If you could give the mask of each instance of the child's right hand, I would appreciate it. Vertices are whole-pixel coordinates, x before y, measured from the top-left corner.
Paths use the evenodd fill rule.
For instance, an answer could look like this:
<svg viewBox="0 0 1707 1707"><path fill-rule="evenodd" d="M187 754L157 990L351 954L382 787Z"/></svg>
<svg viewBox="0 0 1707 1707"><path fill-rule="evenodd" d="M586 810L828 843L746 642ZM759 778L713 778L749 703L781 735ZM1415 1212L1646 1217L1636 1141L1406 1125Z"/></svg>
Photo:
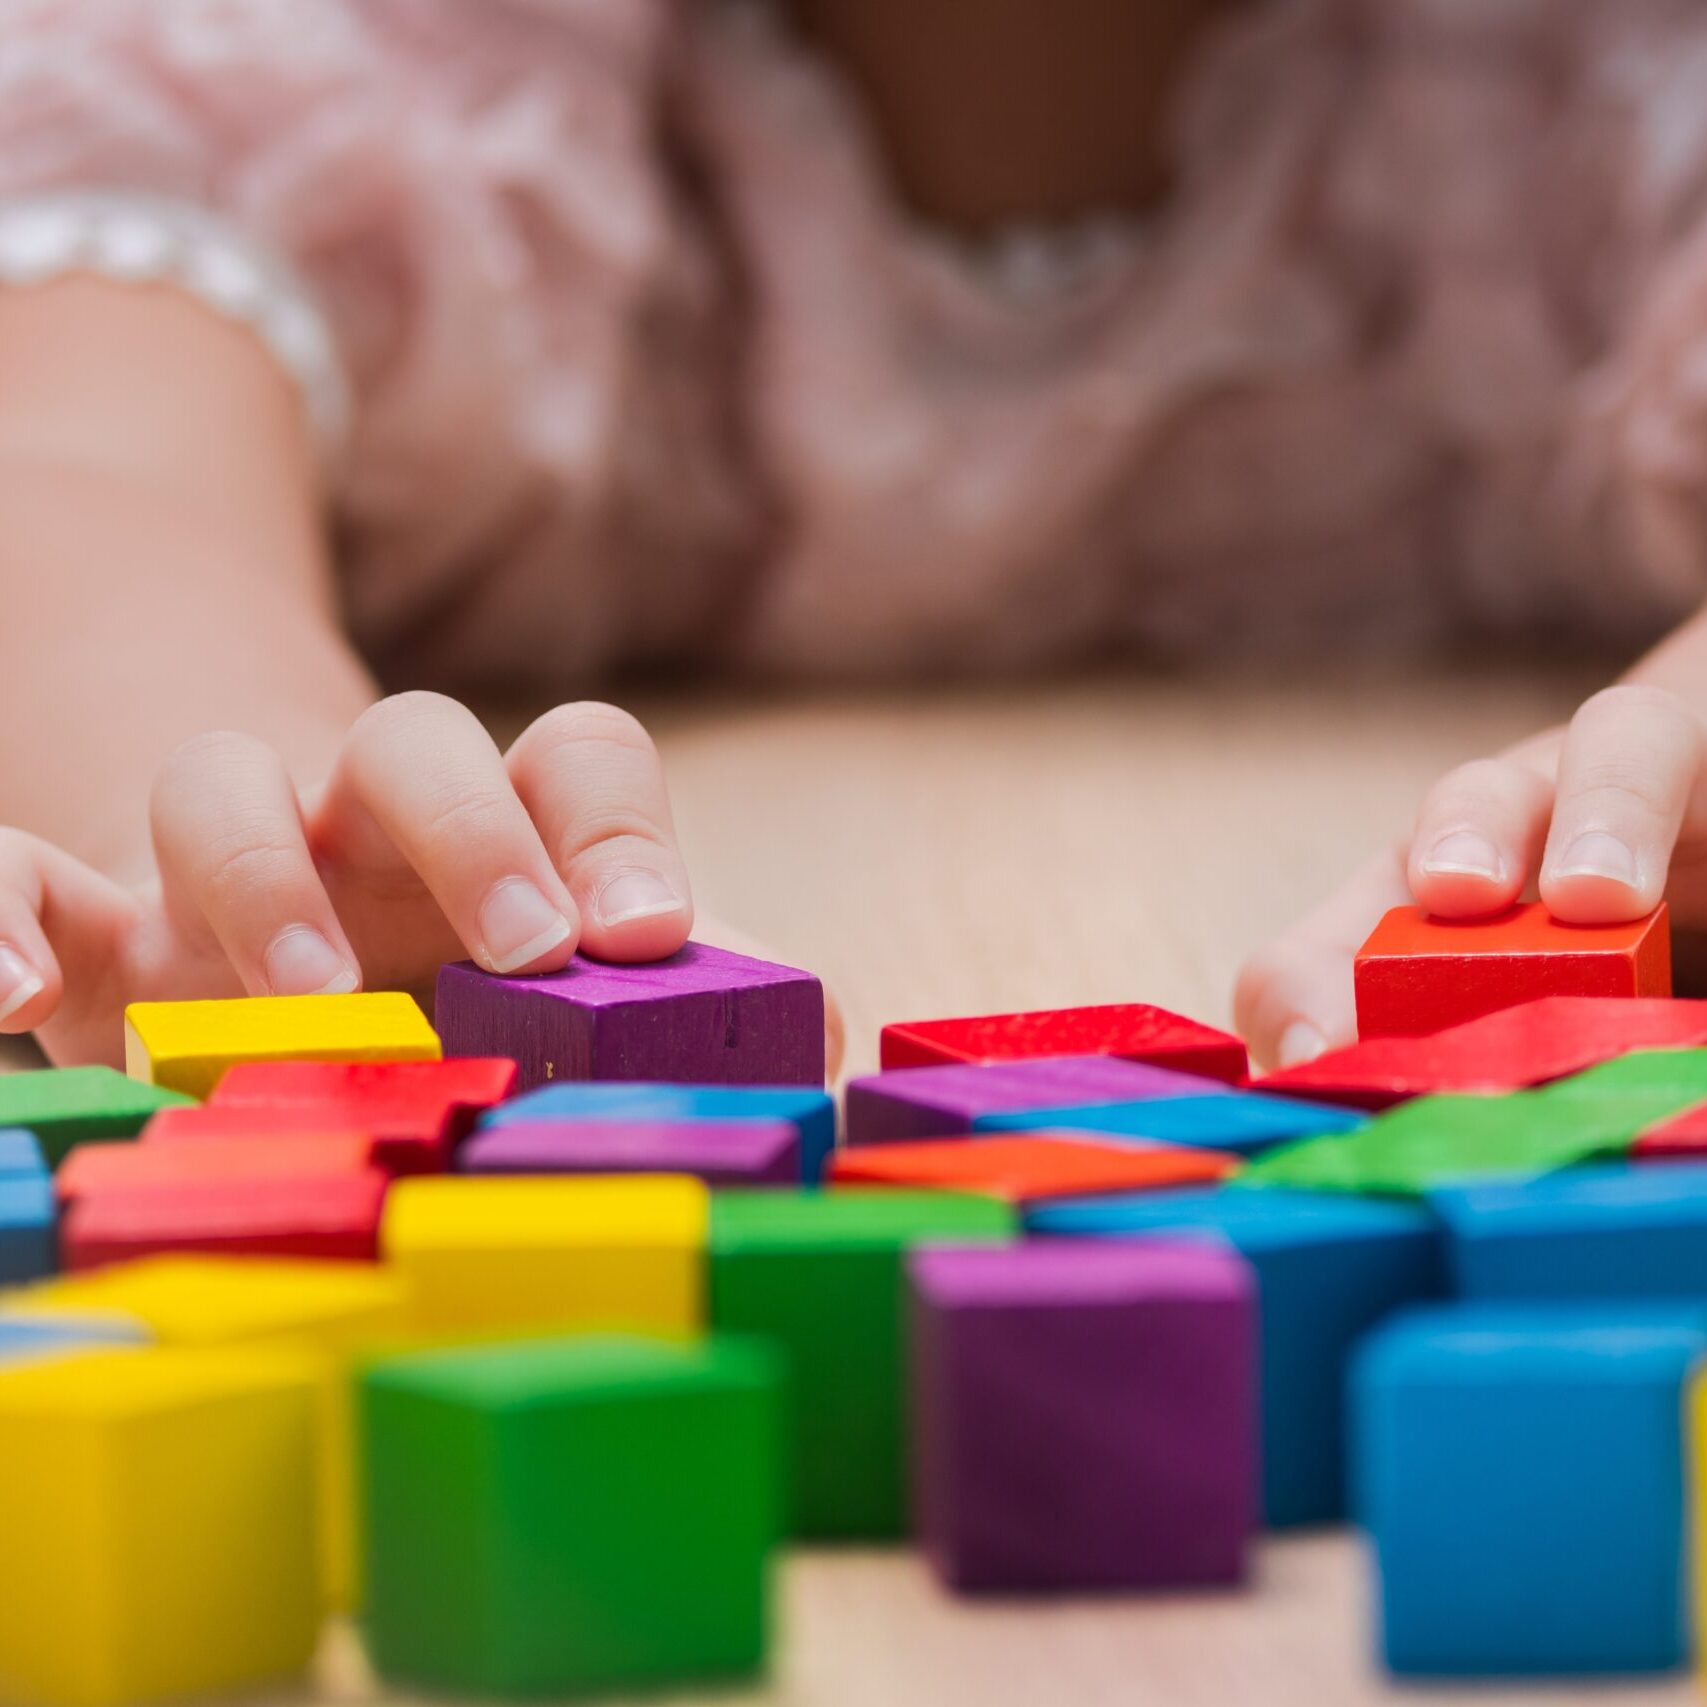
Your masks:
<svg viewBox="0 0 1707 1707"><path fill-rule="evenodd" d="M688 938L694 911L658 755L644 728L629 714L607 704L566 704L544 714L503 755L471 712L444 696L416 691L376 703L353 724L326 779L300 795L278 756L254 738L225 732L196 737L177 750L155 780L151 812L156 873L128 888L24 831L0 828L0 1032L35 1031L56 1062L117 1061L122 1053L122 1007L131 1000L398 988L425 992L442 961L468 956L495 972L539 972L563 966L579 944L604 960L642 961L670 955Z"/></svg>

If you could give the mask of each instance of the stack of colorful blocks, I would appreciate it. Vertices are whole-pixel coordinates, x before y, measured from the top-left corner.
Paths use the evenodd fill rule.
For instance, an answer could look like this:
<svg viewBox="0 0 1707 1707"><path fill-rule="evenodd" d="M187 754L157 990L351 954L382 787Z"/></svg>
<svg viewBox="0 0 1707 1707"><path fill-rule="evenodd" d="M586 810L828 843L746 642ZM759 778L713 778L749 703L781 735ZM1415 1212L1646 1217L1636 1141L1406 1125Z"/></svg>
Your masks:
<svg viewBox="0 0 1707 1707"><path fill-rule="evenodd" d="M890 1026L879 1073L848 1085L842 1134L823 1082L823 991L810 975L693 944L668 963L510 979L446 967L434 1021L396 994L137 1005L127 1017L126 1074L91 1066L0 1080L0 1697L108 1707L247 1688L306 1669L328 1613L356 1612L380 1674L416 1687L491 1697L655 1687L755 1673L771 1643L770 1575L780 1542L918 1542L945 1586L963 1594L1221 1590L1246 1580L1259 1531L1355 1519L1373 1544L1385 1661L1401 1675L1597 1674L1671 1669L1691 1653L1689 1476L1707 1441L1707 1004L1671 999L1665 920L1581 930L1523 908L1469 927L1392 914L1358 960L1363 1042L1253 1083L1238 1038L1144 1004Z"/></svg>

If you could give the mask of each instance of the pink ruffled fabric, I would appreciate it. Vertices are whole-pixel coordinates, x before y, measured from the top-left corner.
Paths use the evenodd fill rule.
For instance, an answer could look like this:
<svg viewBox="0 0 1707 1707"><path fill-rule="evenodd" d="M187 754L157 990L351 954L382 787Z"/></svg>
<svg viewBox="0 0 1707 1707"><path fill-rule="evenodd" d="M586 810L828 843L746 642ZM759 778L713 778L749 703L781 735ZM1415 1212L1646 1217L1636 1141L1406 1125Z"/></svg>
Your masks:
<svg viewBox="0 0 1707 1707"><path fill-rule="evenodd" d="M1693 0L1300 0L1253 5L1203 56L1184 104L1178 193L1142 234L1055 286L1020 293L899 213L857 106L830 70L742 11L619 0L0 0L0 196L72 186L187 196L222 213L296 265L332 324L358 406L338 495L352 623L367 646L419 677L572 686L603 665L718 658L794 672L988 671L1125 647L1168 658L1422 646L1464 635L1635 644L1694 608L1707 584L1707 13Z"/></svg>

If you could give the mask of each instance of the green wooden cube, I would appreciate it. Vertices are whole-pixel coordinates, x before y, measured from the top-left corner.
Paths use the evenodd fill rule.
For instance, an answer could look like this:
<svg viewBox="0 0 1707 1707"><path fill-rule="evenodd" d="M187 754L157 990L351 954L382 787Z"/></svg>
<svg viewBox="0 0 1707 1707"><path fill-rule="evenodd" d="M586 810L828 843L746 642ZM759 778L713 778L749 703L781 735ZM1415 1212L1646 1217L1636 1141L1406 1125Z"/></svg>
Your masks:
<svg viewBox="0 0 1707 1707"><path fill-rule="evenodd" d="M763 1666L768 1633L769 1561L779 1530L779 1362L768 1346L714 1339L687 1346L603 1337L579 1337L426 1353L375 1363L361 1377L362 1495L366 1536L366 1625L370 1655L381 1674L430 1688L490 1695L549 1695L742 1676Z"/></svg>
<svg viewBox="0 0 1707 1707"><path fill-rule="evenodd" d="M0 1129L23 1128L35 1133L50 1167L56 1168L72 1146L83 1142L133 1138L158 1109L195 1101L184 1094L134 1080L110 1067L97 1065L0 1075Z"/></svg>
<svg viewBox="0 0 1707 1707"><path fill-rule="evenodd" d="M714 1329L773 1339L786 1354L791 1480L788 1516L793 1534L815 1539L892 1539L908 1529L904 1373L906 1361L903 1256L917 1243L1005 1240L1015 1232L1014 1210L996 1199L963 1194L889 1190L719 1192L713 1196L710 1241L710 1312Z"/></svg>

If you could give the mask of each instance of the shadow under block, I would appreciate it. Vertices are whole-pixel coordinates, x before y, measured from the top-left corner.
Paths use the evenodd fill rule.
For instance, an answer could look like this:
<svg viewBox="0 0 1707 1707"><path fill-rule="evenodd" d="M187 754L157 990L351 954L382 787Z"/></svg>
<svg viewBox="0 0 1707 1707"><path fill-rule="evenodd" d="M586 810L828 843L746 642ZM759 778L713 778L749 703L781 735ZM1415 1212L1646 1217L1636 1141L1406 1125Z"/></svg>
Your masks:
<svg viewBox="0 0 1707 1707"><path fill-rule="evenodd" d="M1553 919L1540 902L1521 904L1493 918L1471 921L1439 921L1413 906L1391 908L1357 952L1354 974L1359 1039L1426 1035L1500 1009L1548 996L1663 997L1671 994L1670 933L1665 905L1632 924L1572 926Z"/></svg>
<svg viewBox="0 0 1707 1707"><path fill-rule="evenodd" d="M559 1080L656 1080L727 1084L823 1084L825 1076L824 999L821 983L810 973L691 942L670 959L639 965L617 965L576 957L564 971L528 976L499 976L468 962L450 963L439 974L434 1012L448 1055L508 1056L517 1061L524 1090Z"/></svg>
<svg viewBox="0 0 1707 1707"><path fill-rule="evenodd" d="M1707 1046L1707 1002L1664 997L1545 997L1493 1012L1423 1037L1374 1037L1267 1075L1256 1082L1256 1089L1375 1110L1418 1096L1445 1093L1489 1094L1535 1086L1579 1072L1630 1051Z"/></svg>
<svg viewBox="0 0 1707 1707"><path fill-rule="evenodd" d="M921 1243L1005 1241L1014 1235L1013 1210L993 1199L946 1193L838 1190L802 1193L764 1191L719 1193L712 1199L709 1313L713 1330L773 1341L783 1352L788 1400L790 1491L784 1510L792 1534L818 1540L894 1539L907 1529L907 1485L903 1391L906 1358L903 1262L908 1249Z"/></svg>
<svg viewBox="0 0 1707 1707"><path fill-rule="evenodd" d="M0 1696L55 1707L107 1707L237 1691L301 1673L315 1652L322 1606L315 1545L315 1431L313 1377L300 1359L283 1352L243 1350L112 1349L0 1370L0 1507L7 1521L0 1556Z"/></svg>
<svg viewBox="0 0 1707 1707"><path fill-rule="evenodd" d="M771 1557L779 1534L780 1393L776 1360L763 1346L712 1339L686 1347L592 1337L412 1356L375 1365L362 1377L363 1499L369 1534L366 1629L372 1660L383 1675L427 1688L482 1695L551 1695L745 1676L762 1668L767 1648Z"/></svg>
<svg viewBox="0 0 1707 1707"><path fill-rule="evenodd" d="M1090 1142L1076 1135L1048 1133L873 1145L839 1151L832 1164L831 1179L836 1184L974 1192L1018 1203L1061 1197L1209 1184L1225 1178L1239 1166L1237 1156L1175 1146Z"/></svg>
<svg viewBox="0 0 1707 1707"><path fill-rule="evenodd" d="M1677 1304L1622 1307L1472 1304L1402 1317L1374 1335L1358 1359L1353 1382L1359 1520L1372 1539L1377 1566L1382 1647L1388 1667L1397 1674L1471 1677L1636 1674L1677 1668L1689 1654L1683 1421L1685 1384L1707 1351L1707 1307Z"/></svg>
<svg viewBox="0 0 1707 1707"><path fill-rule="evenodd" d="M1218 1238L1245 1257L1257 1275L1259 1293L1264 1517L1270 1527L1336 1522L1345 1512L1344 1395L1347 1361L1355 1344L1372 1325L1401 1306L1440 1297L1444 1289L1442 1241L1435 1219L1417 1205L1314 1193L1223 1190L1060 1201L1029 1209L1025 1217L1028 1233L1125 1238L1166 1233Z"/></svg>
<svg viewBox="0 0 1707 1707"><path fill-rule="evenodd" d="M981 1115L972 1120L974 1134L1034 1130L1038 1128L1225 1151L1249 1158L1279 1145L1309 1137L1357 1130L1367 1117L1346 1108L1236 1090L1233 1094L1164 1096L1142 1101Z"/></svg>
<svg viewBox="0 0 1707 1707"><path fill-rule="evenodd" d="M1164 1097L1232 1095L1232 1088L1218 1081L1107 1056L1097 1055L996 1063L910 1068L854 1079L846 1091L847 1142L851 1145L946 1137L970 1132L982 1116L1049 1113L1046 1123L1053 1127L1069 1124L1056 1116L1074 1108L1129 1103Z"/></svg>
<svg viewBox="0 0 1707 1707"><path fill-rule="evenodd" d="M884 1026L880 1036L880 1066L885 1070L960 1062L983 1063L1055 1056L1109 1055L1240 1084L1247 1076L1248 1058L1245 1043L1235 1036L1157 1006L1133 1003L910 1022Z"/></svg>
<svg viewBox="0 0 1707 1707"><path fill-rule="evenodd" d="M177 1092L143 1084L109 1067L99 1065L29 1071L0 1075L0 1128L22 1128L34 1134L50 1166L56 1166L74 1145L85 1142L133 1138L156 1112L166 1107L187 1104L191 1099Z"/></svg>
<svg viewBox="0 0 1707 1707"><path fill-rule="evenodd" d="M413 998L398 992L361 992L348 994L132 1003L125 1014L126 1070L132 1078L176 1090L199 1099L207 1097L227 1069L240 1062L305 1060L382 1062L438 1059L440 1041Z"/></svg>
<svg viewBox="0 0 1707 1707"><path fill-rule="evenodd" d="M457 1158L458 1171L471 1174L674 1173L695 1176L711 1187L798 1185L802 1179L799 1129L790 1121L572 1121L522 1121L480 1132L464 1145Z"/></svg>
<svg viewBox="0 0 1707 1707"><path fill-rule="evenodd" d="M35 1176L0 1176L0 1286L35 1279L51 1274L56 1266L56 1223L53 1186L45 1172Z"/></svg>
<svg viewBox="0 0 1707 1707"><path fill-rule="evenodd" d="M411 1327L430 1332L506 1330L520 1327L648 1334L683 1339L699 1331L704 1321L704 1264L710 1194L701 1182L682 1175L572 1178L443 1176L400 1181L389 1195L382 1230L384 1259L406 1280L411 1292Z"/></svg>
<svg viewBox="0 0 1707 1707"><path fill-rule="evenodd" d="M1186 1587L1239 1581L1258 1506L1256 1286L1248 1265L1233 1252L1210 1244L1161 1240L1035 1242L995 1249L926 1249L911 1257L914 1515L923 1547L943 1581L957 1590L1007 1592Z"/></svg>

